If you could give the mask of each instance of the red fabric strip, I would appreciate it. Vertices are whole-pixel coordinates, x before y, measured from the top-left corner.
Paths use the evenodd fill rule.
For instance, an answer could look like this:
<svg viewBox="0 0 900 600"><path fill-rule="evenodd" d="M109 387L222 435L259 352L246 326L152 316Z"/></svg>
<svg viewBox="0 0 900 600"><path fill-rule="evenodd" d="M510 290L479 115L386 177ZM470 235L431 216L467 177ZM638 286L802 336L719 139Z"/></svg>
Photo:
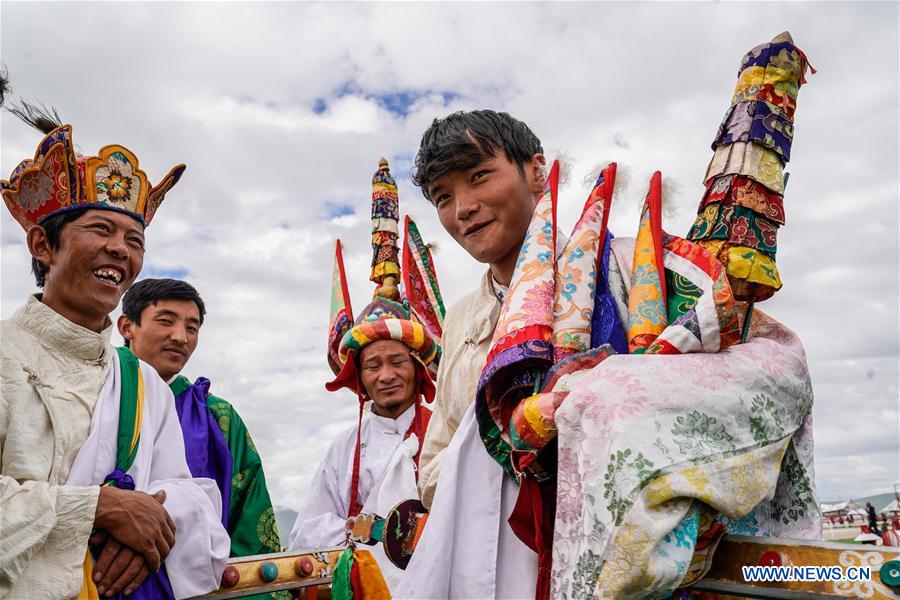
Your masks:
<svg viewBox="0 0 900 600"><path fill-rule="evenodd" d="M351 496L348 517L353 517L358 515L362 507L359 501L359 495L358 491L360 464L361 442L361 424L365 402L364 398L360 394L359 399L359 417L358 421L356 445L355 449L351 485L350 494Z"/></svg>
<svg viewBox="0 0 900 600"><path fill-rule="evenodd" d="M651 179L649 197L650 223L653 239L655 258L659 275L662 299L667 310L667 298L665 274L663 256L662 237L663 233L661 224L662 214L662 207L661 172L655 171Z"/></svg>
<svg viewBox="0 0 900 600"><path fill-rule="evenodd" d="M552 567L552 545L555 514L555 494L556 482L553 478L542 485L527 475L520 478L520 489L515 508L508 521L509 525L519 539L538 554L538 571L535 596L536 600L548 600L550 593L550 582Z"/></svg>

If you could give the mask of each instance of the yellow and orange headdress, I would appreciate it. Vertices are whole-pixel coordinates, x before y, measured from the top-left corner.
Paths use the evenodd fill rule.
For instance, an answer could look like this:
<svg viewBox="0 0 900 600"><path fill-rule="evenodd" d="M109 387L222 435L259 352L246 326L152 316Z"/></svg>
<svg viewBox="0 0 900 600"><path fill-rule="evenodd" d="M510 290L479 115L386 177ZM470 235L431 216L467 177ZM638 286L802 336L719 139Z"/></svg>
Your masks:
<svg viewBox="0 0 900 600"><path fill-rule="evenodd" d="M186 167L182 164L174 166L158 185L151 185L145 173L140 169L137 155L121 145L108 145L100 149L96 156L77 156L74 149L71 125L62 125L49 132L39 144L33 159L21 162L12 173L9 179L0 181L0 191L7 206L13 216L26 231L50 216L82 208L97 208L118 211L134 217L146 226L152 219L168 191L178 182Z"/></svg>

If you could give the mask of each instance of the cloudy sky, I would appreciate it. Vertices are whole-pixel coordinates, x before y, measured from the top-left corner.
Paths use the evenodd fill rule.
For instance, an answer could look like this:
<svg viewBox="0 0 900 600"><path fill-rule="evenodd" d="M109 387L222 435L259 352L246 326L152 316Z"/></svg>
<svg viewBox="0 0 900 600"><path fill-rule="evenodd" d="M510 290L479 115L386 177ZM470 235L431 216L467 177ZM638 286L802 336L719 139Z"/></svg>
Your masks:
<svg viewBox="0 0 900 600"><path fill-rule="evenodd" d="M823 501L888 491L900 480L898 436L898 9L897 3L482 3L400 4L210 3L19 3L3 1L0 50L17 96L55 104L85 155L115 142L135 151L154 183L176 162L189 165L181 183L170 193L149 230L143 276L181 276L198 287L210 312L186 375L210 377L214 392L234 403L257 441L276 506L297 508L315 467L335 434L355 422L355 398L348 393L327 394L322 385L330 376L324 353L334 238L342 238L355 309L365 305L373 287L368 283L370 182L381 155L388 158L400 187L401 210L415 217L425 238L439 244L436 260L445 298L450 304L475 286L483 268L456 247L408 176L420 136L433 118L458 110L488 107L509 112L531 125L551 157L563 151L574 161L572 183L561 191L561 223L570 228L587 192L579 181L597 162L615 160L631 169L632 184L610 218L616 235L635 235L640 200L654 168L681 184L677 215L666 220L666 230L684 236L694 218L713 136L731 98L740 59L748 49L788 29L819 71L800 92L786 206L788 222L779 235L778 263L785 287L762 308L798 332L805 344L817 400L814 408L818 488ZM34 289L22 230L2 211L2 317L9 317ZM20 160L32 156L40 135L3 113L0 177L6 177Z"/></svg>

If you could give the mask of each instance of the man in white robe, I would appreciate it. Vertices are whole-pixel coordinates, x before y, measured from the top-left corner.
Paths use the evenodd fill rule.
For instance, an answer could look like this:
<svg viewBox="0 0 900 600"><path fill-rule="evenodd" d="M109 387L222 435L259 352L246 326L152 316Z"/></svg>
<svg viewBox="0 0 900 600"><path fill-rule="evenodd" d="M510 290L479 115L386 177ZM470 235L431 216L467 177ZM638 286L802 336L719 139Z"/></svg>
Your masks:
<svg viewBox="0 0 900 600"><path fill-rule="evenodd" d="M75 157L70 125L50 129L32 161L24 161L0 187L9 209L25 230L38 286L44 288L0 326L0 391L0 598L72 598L81 592L108 595L137 592L163 563L173 595L180 599L216 590L228 556L229 540L219 518L221 500L214 481L190 478L171 392L149 365L139 364L138 397L144 397L133 426L140 432L132 438L133 461L126 472L116 473L121 389L119 356L109 343L112 325L108 315L140 271L143 261L144 229L169 188L176 183L185 167L175 167L158 187L149 187L133 153L119 146L107 146L96 157ZM92 571L88 550L89 537L99 551ZM101 485L112 476L120 487Z"/></svg>
<svg viewBox="0 0 900 600"><path fill-rule="evenodd" d="M420 464L419 488L424 505L431 507L427 524L395 596L401 598L534 598L538 556L514 535L507 522L515 504L518 488L486 450L480 438L473 405L477 385L499 316L503 297L512 275L534 208L545 181L543 150L538 139L522 122L492 111L473 111L460 118L446 118L440 140L435 125L423 136L414 179L435 206L444 229L475 259L490 266L479 287L449 309L444 321L443 352L432 419L425 437ZM468 539L445 539L446 532L456 529L460 519L466 519L465 531L475 535ZM498 138L502 130L508 139Z"/></svg>
<svg viewBox="0 0 900 600"><path fill-rule="evenodd" d="M432 509L395 598L535 598L538 558L512 531L508 520L513 513L522 516L515 498L525 495L500 465L502 454L489 454L485 444L494 441L481 430L473 401L501 311L490 297L493 292L500 304L516 271L516 283L536 281L540 276L535 265L547 263L542 254L526 253L526 231L543 182L540 143L523 123L489 110L455 114L434 123L422 138L414 180L436 207L443 226L470 255L491 267L480 288L448 311L445 321L444 350L434 414L422 450L420 489L424 503ZM622 562L624 569L614 570L616 555L606 564L590 554L594 539L606 524L597 518L595 530L585 529L584 520L573 519L567 495L587 480L594 486L583 493L586 507L593 503L603 472L593 462L581 472L569 475L600 454L584 453L575 461L560 426L560 474L565 450L568 479L559 487L556 530L552 548L554 576L561 569L575 570L573 590L564 590L560 597L582 597L592 592L600 571L625 587L644 581L645 570L655 568L654 561ZM752 493L736 494L745 504L723 500L734 486L723 465L709 478L726 491L713 497L694 496L728 517L742 517L756 505L758 512L766 511L765 500L785 491L778 474L780 462L751 455L740 458L762 474L766 484L754 487ZM631 248L624 259L610 258L608 280L612 312L627 318L625 266L630 268ZM796 360L796 380L779 374L778 384L794 393L784 395L787 404L794 404L801 422L812 400L804 383L805 361ZM563 403L559 413L568 418L574 432L612 396L581 392L582 404ZM599 368L572 373L550 392L568 393L578 381L603 380L605 362ZM522 314L555 314L553 292L517 304ZM664 539L672 530L672 522L643 520L633 536ZM684 564L690 564L697 530L679 569L668 569L666 583L684 581ZM611 427L619 438L640 447L650 437ZM626 356L627 363L651 371L656 363ZM804 446L803 427L791 432L795 448ZM541 565L541 589L548 590L549 566ZM539 411L547 429L553 429L554 415ZM538 229L547 238L552 230L547 210L547 222ZM679 363L668 357L663 366L675 372ZM749 354L760 351L753 343L739 346ZM636 546L615 541L611 552ZM529 231L529 245L538 246L540 238ZM812 454L803 447L797 453L801 462ZM559 518L568 519L575 526L559 528ZM534 543L546 553L548 538ZM650 555L659 548L651 544L641 550ZM529 515L539 504L522 504ZM627 513L643 519L645 513L636 509ZM735 357L715 355L719 364ZM607 421L592 415L598 428ZM741 393L752 395L754 387L746 386ZM630 387L619 392L627 400ZM496 424L498 417L492 413L487 417ZM609 383L616 389L622 378ZM713 525L703 531L720 531ZM566 562L574 554L579 561ZM703 302L712 302L708 293Z"/></svg>
<svg viewBox="0 0 900 600"><path fill-rule="evenodd" d="M331 391L346 386L359 393L361 403L371 400L371 410L362 414L359 424L344 431L334 440L314 477L292 531L289 550L313 550L345 545L348 539L347 520L359 514L369 514L384 517L400 502L418 497L416 482L419 448L431 411L419 400L424 396L427 402L433 397L433 388L426 366L438 357L437 346L425 328L399 303L379 298L367 307L344 339L341 350L343 365L337 379L328 386ZM393 590L403 572L386 557L381 544L370 547L389 588ZM354 490L354 473L358 473L358 482Z"/></svg>

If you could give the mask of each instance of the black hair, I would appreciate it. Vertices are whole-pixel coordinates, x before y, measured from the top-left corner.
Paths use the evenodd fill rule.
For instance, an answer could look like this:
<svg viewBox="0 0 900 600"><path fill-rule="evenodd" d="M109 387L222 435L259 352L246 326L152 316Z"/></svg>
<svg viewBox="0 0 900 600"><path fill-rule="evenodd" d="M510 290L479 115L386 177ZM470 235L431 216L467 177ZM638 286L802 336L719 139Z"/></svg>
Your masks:
<svg viewBox="0 0 900 600"><path fill-rule="evenodd" d="M430 200L428 189L429 184L448 172L473 167L489 157L495 157L498 149L502 150L510 161L515 163L524 176L524 166L534 155L544 153L539 139L526 124L505 113L491 110L476 110L455 112L442 119L435 119L423 135L415 161L415 169L412 175L412 182L421 189L425 197Z"/></svg>
<svg viewBox="0 0 900 600"><path fill-rule="evenodd" d="M149 306L154 305L163 300L189 300L194 302L199 310L200 325L202 325L205 313L205 305L196 289L185 281L164 278L166 279L144 279L134 284L124 295L122 301L122 310L124 315L139 326L143 310Z"/></svg>
<svg viewBox="0 0 900 600"><path fill-rule="evenodd" d="M68 223L76 220L91 208L85 207L59 213L50 216L40 221L39 225L43 228L46 233L49 246L53 249L59 248L62 228ZM42 289L45 285L46 277L49 267L45 265L36 258L32 256L32 271L35 275L36 285Z"/></svg>

